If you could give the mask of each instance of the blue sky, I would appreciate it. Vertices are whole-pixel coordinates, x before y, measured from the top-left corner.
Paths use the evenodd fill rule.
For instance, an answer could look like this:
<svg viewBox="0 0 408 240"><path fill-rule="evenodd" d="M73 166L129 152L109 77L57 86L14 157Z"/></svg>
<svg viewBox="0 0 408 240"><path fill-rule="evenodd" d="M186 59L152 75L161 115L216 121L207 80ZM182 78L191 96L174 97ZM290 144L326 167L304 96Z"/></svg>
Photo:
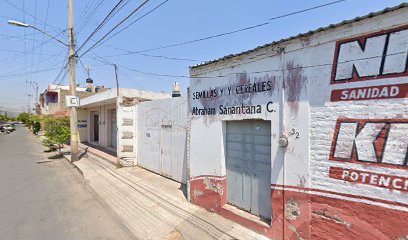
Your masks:
<svg viewBox="0 0 408 240"><path fill-rule="evenodd" d="M128 70L132 69L144 72L167 75L188 76L188 67L197 63L248 50L267 43L318 28L397 5L403 2L391 0L349 0L322 8L276 20L265 26L242 32L205 41L169 48L146 52L145 54L167 57L165 58L143 56L138 54L122 55L126 51L139 51L200 38L262 23L273 17L327 3L333 1L311 0L307 1L259 0L246 1L228 0L208 0L204 1L190 0L169 0L156 10L106 42L81 57L77 67L77 82L84 86L87 77L83 66L92 65L91 76L96 84L115 88L115 78L113 66L105 62L116 63L119 68L120 87L134 88L152 91L171 91L171 83L178 80L184 90L189 84L189 79L184 77L162 77ZM16 110L20 111L27 108L28 100L27 94L34 94L31 86L27 85L25 81L37 81L40 86L40 93L44 91L48 84L53 82L64 65L68 48L31 29L12 27L6 23L10 19L26 22L44 30L66 42L69 38L65 30L68 26L67 1L43 0L0 0L0 109ZM77 46L80 46L119 0L74 0L75 28ZM82 52L90 47L143 1L130 0L98 31L82 49ZM125 26L165 0L151 0L122 26ZM66 77L57 83L68 84L68 75ZM94 60L99 57L103 57L105 63ZM180 58L190 60L176 60L167 58ZM35 100L31 97L31 104Z"/></svg>

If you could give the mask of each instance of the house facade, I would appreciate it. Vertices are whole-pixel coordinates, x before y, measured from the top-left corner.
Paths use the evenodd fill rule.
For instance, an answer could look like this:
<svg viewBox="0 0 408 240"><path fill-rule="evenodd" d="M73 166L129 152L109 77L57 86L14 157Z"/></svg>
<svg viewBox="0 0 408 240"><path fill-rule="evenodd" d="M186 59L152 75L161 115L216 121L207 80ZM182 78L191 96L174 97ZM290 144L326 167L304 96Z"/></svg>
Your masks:
<svg viewBox="0 0 408 240"><path fill-rule="evenodd" d="M190 68L189 147L189 189L192 202L275 239L404 239L408 234L406 219L408 215L408 100L408 4L403 4L396 7L262 46L252 50L205 63Z"/></svg>
<svg viewBox="0 0 408 240"><path fill-rule="evenodd" d="M80 138L80 142L89 144L95 147L99 147L116 154L118 157L133 166L137 160L137 140L136 136L137 130L137 113L138 105L142 102L158 99L168 98L171 96L166 93L157 93L131 89L112 89L87 97L81 100L80 106L78 112L78 126Z"/></svg>
<svg viewBox="0 0 408 240"><path fill-rule="evenodd" d="M69 115L69 108L66 106L65 97L71 95L69 86L57 85L53 84L49 84L46 90L40 96L39 113L43 115L52 115L56 114L65 115ZM98 92L101 92L107 89L102 87L98 88L96 92L95 89L91 90L81 87L76 87L76 95L81 99L90 96Z"/></svg>

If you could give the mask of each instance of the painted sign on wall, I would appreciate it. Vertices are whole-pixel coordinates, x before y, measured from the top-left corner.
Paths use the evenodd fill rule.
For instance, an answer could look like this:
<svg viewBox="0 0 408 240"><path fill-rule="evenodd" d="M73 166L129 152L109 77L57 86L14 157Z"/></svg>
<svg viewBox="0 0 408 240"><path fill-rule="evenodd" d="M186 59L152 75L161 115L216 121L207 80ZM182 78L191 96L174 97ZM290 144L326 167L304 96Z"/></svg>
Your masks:
<svg viewBox="0 0 408 240"><path fill-rule="evenodd" d="M365 35L355 38L338 41L336 45L331 78L331 84L355 82L388 78L394 82L399 81L398 78L408 76L408 25L400 27ZM408 98L408 83L403 84L395 84L333 90L331 96L331 101L348 101L378 99L399 98Z"/></svg>
<svg viewBox="0 0 408 240"><path fill-rule="evenodd" d="M374 166L380 166L388 168L408 168L408 119L338 119L336 125L329 159L335 161L364 164ZM408 178L403 177L377 173L369 171L361 171L353 169L334 167L330 167L329 173L329 177L345 181L371 185L384 188L408 191Z"/></svg>
<svg viewBox="0 0 408 240"><path fill-rule="evenodd" d="M236 78L236 82L221 86L213 86L191 92L193 105L191 111L193 115L239 115L244 114L246 115L251 114L272 113L276 111L273 101L260 102L257 104L251 101L256 95L267 94L270 96L275 89L276 83L275 78L267 75L262 77L249 77L247 72L237 74Z"/></svg>

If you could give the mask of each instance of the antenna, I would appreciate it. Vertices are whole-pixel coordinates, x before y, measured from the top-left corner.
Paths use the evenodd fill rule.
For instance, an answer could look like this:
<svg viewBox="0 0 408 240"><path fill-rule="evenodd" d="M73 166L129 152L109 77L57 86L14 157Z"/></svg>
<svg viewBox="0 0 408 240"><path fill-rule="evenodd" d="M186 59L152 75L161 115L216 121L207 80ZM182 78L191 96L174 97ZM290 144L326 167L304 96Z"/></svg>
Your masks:
<svg viewBox="0 0 408 240"><path fill-rule="evenodd" d="M93 69L92 68L89 64L87 67L87 72L88 78L90 78L90 74Z"/></svg>

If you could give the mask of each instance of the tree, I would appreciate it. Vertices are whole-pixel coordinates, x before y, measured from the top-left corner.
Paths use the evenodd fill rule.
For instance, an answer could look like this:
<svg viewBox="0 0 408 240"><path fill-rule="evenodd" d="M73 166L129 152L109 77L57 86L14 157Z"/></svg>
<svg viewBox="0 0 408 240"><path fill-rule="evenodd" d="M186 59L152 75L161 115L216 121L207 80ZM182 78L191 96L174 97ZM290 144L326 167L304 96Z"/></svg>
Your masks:
<svg viewBox="0 0 408 240"><path fill-rule="evenodd" d="M28 113L20 113L17 118L18 121L22 121L23 123L27 123L28 119L30 118L30 114Z"/></svg>
<svg viewBox="0 0 408 240"><path fill-rule="evenodd" d="M58 145L57 146L58 150L61 155L61 148L63 148L63 144L67 143L67 142L70 138L70 122L69 118L65 117L47 117L49 118L44 118L44 125L45 135L47 139L48 140L46 144Z"/></svg>

